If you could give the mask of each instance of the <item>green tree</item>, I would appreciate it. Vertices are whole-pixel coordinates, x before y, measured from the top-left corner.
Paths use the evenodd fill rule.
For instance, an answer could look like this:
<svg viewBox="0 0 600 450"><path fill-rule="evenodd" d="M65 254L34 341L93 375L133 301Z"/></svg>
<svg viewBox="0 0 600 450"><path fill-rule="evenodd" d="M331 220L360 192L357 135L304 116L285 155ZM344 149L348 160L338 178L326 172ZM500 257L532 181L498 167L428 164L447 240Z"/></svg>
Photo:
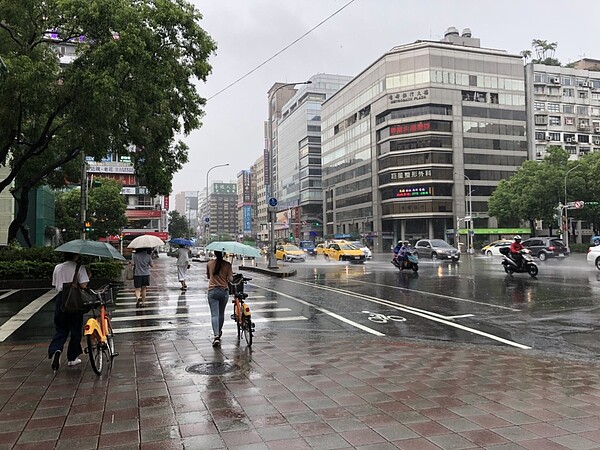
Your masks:
<svg viewBox="0 0 600 450"><path fill-rule="evenodd" d="M533 39L531 45L534 50L536 58L531 59L531 62L541 64L555 66L562 66L559 60L555 58L555 54L558 44L557 42L548 42L547 40L537 39ZM530 50L524 50L519 53L526 61L530 58L532 58L532 53Z"/></svg>
<svg viewBox="0 0 600 450"><path fill-rule="evenodd" d="M125 214L126 206L121 191L122 185L118 181L107 178L101 178L98 180L99 186L91 188L89 192L88 217L91 221L93 230L90 234L90 239L97 239L101 237L107 237L110 235L118 235L127 224L127 218Z"/></svg>
<svg viewBox="0 0 600 450"><path fill-rule="evenodd" d="M563 197L563 179L569 167L567 152L562 147L550 146L547 150L547 154L543 161L526 161L510 179L502 181L493 193L488 202L488 209L490 214L498 219L499 223L514 225L518 222L524 220L528 222L533 236L535 233L535 220L543 220L545 225L551 230L555 225L556 208Z"/></svg>
<svg viewBox="0 0 600 450"><path fill-rule="evenodd" d="M9 241L14 239L27 214L27 198L30 190L43 183L62 179L62 170L74 171L84 152L98 160L108 153L130 154L138 176L144 179L151 195L170 194L172 175L187 162L188 147L176 138L200 127L206 100L199 95L195 83L199 80L205 81L211 70L208 59L216 49L215 43L199 25L202 15L186 0L159 1L153 0L50 0L44 1L24 0L20 1L0 1L0 53L7 68L0 79L0 164L9 168L7 176L0 178L0 192L14 184L12 192L17 200L18 210L9 229ZM75 47L77 56L68 64L61 64L58 53L59 46Z"/></svg>
<svg viewBox="0 0 600 450"><path fill-rule="evenodd" d="M55 224L62 232L62 237L64 241L69 241L80 237L80 229L81 225L80 214L80 189L73 189L63 192L59 192L56 197L55 206Z"/></svg>
<svg viewBox="0 0 600 450"><path fill-rule="evenodd" d="M92 230L88 235L89 239L97 240L101 237L107 237L111 235L118 235L127 224L127 219L125 214L126 208L121 191L121 185L117 180L102 178L97 180L88 192L88 205L86 217L92 224ZM80 189L76 188L66 192L59 193L56 200L56 226L63 231L63 239L66 241L79 238L81 229L80 211L81 207Z"/></svg>
<svg viewBox="0 0 600 450"><path fill-rule="evenodd" d="M190 238L190 228L186 217L182 216L178 211L174 210L174 211L169 212L169 233L172 238L176 238L180 237L185 238Z"/></svg>

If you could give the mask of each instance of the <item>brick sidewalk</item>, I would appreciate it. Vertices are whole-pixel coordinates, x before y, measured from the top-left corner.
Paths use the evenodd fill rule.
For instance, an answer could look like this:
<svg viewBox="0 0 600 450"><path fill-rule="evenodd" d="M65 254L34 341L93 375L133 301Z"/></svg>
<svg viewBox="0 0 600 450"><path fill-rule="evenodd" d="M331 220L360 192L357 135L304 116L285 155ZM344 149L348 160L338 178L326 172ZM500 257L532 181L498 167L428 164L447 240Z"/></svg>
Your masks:
<svg viewBox="0 0 600 450"><path fill-rule="evenodd" d="M214 349L206 337L196 337L181 331L181 340L143 339L138 335L117 335L119 355L109 376L96 377L87 362L77 367L62 367L55 376L46 357L46 345L0 345L0 449L198 449L217 448L240 449L438 449L486 448L509 449L600 448L600 379L597 366L573 362L543 360L526 351L518 352L487 348L398 342L391 339L340 333L309 335L299 333L258 335L252 350L237 344L231 335L225 335L222 349ZM185 370L198 363L209 369L218 369L228 362L233 371L220 375L199 375Z"/></svg>

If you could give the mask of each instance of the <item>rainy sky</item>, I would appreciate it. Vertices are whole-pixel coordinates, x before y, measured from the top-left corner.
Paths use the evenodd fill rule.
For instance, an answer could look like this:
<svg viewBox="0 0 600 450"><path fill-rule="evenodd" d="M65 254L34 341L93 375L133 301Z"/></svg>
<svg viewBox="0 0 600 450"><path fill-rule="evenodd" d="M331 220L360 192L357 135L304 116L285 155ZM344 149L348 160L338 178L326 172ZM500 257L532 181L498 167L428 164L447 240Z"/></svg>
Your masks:
<svg viewBox="0 0 600 450"><path fill-rule="evenodd" d="M218 168L210 172L210 181L233 181L240 170L249 169L264 150L263 124L267 116L267 91L276 82L301 82L318 73L329 73L355 76L392 47L422 39L439 40L450 25L460 30L471 28L474 37L480 38L482 47L501 49L517 54L522 50L531 48L531 39L543 39L558 43L556 57L564 64L584 57L600 59L600 48L593 37L597 35L597 19L600 15L600 2L596 0L582 0L572 3L555 0L336 0L190 0L204 16L201 25L218 44L217 55L210 60L213 70L206 83L198 84L200 95L209 99L202 127L182 139L190 146L190 161L173 179L173 192L205 190L207 170L214 165L229 163L229 167ZM260 68L256 68L324 20L324 23ZM253 69L257 69L233 86L218 93Z"/></svg>

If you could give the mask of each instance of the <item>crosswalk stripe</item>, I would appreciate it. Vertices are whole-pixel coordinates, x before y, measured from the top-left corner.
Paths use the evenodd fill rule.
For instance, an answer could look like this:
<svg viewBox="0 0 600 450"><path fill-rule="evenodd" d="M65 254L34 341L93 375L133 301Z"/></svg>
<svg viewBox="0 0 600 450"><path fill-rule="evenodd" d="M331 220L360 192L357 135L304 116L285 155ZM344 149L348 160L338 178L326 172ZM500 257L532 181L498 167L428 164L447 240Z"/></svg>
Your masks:
<svg viewBox="0 0 600 450"><path fill-rule="evenodd" d="M166 314L148 314L131 316L120 316L111 318L111 322L137 321L141 320L158 319L192 318L193 317L205 317L210 316L210 312L200 312L196 313L188 313ZM257 313L278 312L292 311L288 308L271 308L273 309L253 310L252 311L253 314Z"/></svg>
<svg viewBox="0 0 600 450"><path fill-rule="evenodd" d="M120 314L126 312L157 311L174 310L193 307L195 309L205 309L210 307L206 302L187 305L166 304L163 302L146 302L146 306L140 310L139 308L135 308L136 302L129 302L127 303L119 303L119 307L115 311L116 314ZM274 304L278 303L275 301L265 301L263 302L253 302L249 304L252 308L256 306L262 306ZM120 306L132 306L132 308L123 308ZM155 306L149 306L147 305L157 305Z"/></svg>
<svg viewBox="0 0 600 450"><path fill-rule="evenodd" d="M3 324L0 327L0 342L5 341L9 336L26 322L46 304L54 298L57 294L55 290L50 290L31 302L22 309Z"/></svg>
<svg viewBox="0 0 600 450"><path fill-rule="evenodd" d="M183 328L199 328L212 327L211 323L196 323L181 325L183 324L167 324L152 326L129 327L125 328L116 328L113 330L115 334L120 334L136 332L159 331L164 331L175 330ZM295 321L308 320L308 318L301 316L295 316L293 317L271 318L254 318L251 320L255 323L277 322L290 321ZM236 328L236 324L232 321L227 321L224 325L224 329Z"/></svg>

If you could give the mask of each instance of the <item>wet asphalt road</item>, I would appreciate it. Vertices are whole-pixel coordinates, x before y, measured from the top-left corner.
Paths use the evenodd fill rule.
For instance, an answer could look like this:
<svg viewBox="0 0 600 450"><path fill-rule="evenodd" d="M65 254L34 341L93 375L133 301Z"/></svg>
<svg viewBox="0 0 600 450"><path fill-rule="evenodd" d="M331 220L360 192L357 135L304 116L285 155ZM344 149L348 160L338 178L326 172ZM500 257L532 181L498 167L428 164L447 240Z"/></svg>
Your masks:
<svg viewBox="0 0 600 450"><path fill-rule="evenodd" d="M325 261L320 259L294 264L297 274L288 278L276 278L252 271L246 274L254 279L246 287L256 326L255 342L276 338L279 329L323 336L343 330L408 339L437 340L546 352L552 355L594 360L600 355L599 297L600 289L600 272L585 263L585 255L575 255L563 261L538 262L541 271L535 280L526 274L506 275L502 269L499 257L466 256L458 263L421 261L419 273L402 273L390 264L388 255L378 254L373 260L361 265ZM205 263L194 262L190 273L188 292L179 291L173 258L162 255L156 262L146 309L136 309L134 295L130 284L121 292L113 314L113 326L118 334L153 340L183 338L191 335L211 337L210 320L206 299ZM13 332L7 331L16 314L47 291L33 288L14 292L0 291L0 340L6 343L29 342L47 343L53 332L53 301L43 303L37 312L19 317L22 324ZM223 339L235 338L234 323L227 319Z"/></svg>

